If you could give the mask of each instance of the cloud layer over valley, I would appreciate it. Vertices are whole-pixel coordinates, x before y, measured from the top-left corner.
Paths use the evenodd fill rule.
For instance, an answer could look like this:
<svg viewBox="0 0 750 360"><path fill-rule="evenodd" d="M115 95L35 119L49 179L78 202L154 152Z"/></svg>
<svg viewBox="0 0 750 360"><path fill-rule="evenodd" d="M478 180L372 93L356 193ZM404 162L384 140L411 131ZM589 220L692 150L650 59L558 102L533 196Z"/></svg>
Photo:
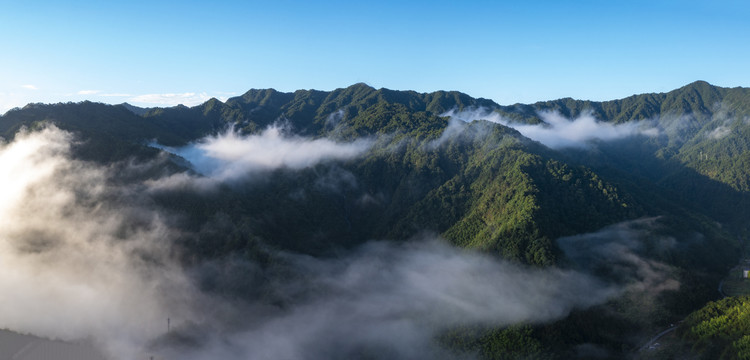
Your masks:
<svg viewBox="0 0 750 360"><path fill-rule="evenodd" d="M671 273L675 270L665 263L650 259L644 256L645 248L647 242L654 253L670 251L677 247L678 241L673 237L653 235L653 230L658 229L658 218L645 218L619 223L606 227L595 232L566 237L558 239L558 243L568 259L575 263L587 273L596 273L607 272L613 274L616 279L642 294L646 291L653 294L666 290L677 290L680 286Z"/></svg>
<svg viewBox="0 0 750 360"><path fill-rule="evenodd" d="M265 359L346 359L370 353L377 358L443 358L441 349L433 340L442 330L461 325L507 325L521 322L539 323L561 318L576 308L585 308L605 301L620 290L585 274L557 269L533 269L501 261L482 254L461 251L434 239L426 238L403 244L387 242L371 242L338 259L318 259L297 255L288 255L284 258L292 264L295 274L304 274L276 287L275 291L290 300L284 309L268 309L264 315L252 314L246 328L229 336L229 342L214 339L213 343L192 355L197 359L226 357L228 353L242 354L242 358Z"/></svg>
<svg viewBox="0 0 750 360"><path fill-rule="evenodd" d="M110 353L131 356L138 350L135 344L143 344L162 332L164 318L170 314L191 321L200 321L200 314L193 306L201 299L180 268L167 256L173 232L158 213L139 204L135 189L111 186L109 170L68 158L72 135L51 127L38 132L18 134L14 141L0 148L0 260L4 271L0 272L0 305L0 326L18 331L67 340L90 339L102 342Z"/></svg>
<svg viewBox="0 0 750 360"><path fill-rule="evenodd" d="M590 113L585 113L574 119L569 119L556 112L549 111L538 114L544 124L526 124L510 121L497 113L485 108L479 108L460 111L452 110L442 115L448 116L455 121L470 122L476 120L484 120L504 125L515 129L528 138L542 143L550 148L585 147L589 142L597 140L602 141L607 141L619 139L639 134L649 136L659 135L659 130L654 125L647 121L635 121L619 124L613 124L599 121Z"/></svg>
<svg viewBox="0 0 750 360"><path fill-rule="evenodd" d="M187 178L184 173L153 183L154 187L169 187L175 185L194 183L205 185L215 182L227 182L262 177L266 172L282 168L296 170L312 167L324 161L339 161L352 159L363 154L373 146L375 140L363 138L347 143L336 142L326 138L306 138L288 133L282 126L272 125L258 134L243 135L231 130L215 136L209 136L193 144L179 148L161 148L182 157L188 161L194 170L209 179Z"/></svg>
<svg viewBox="0 0 750 360"><path fill-rule="evenodd" d="M261 265L244 258L220 258L201 263L182 261L177 244L188 230L179 227L171 214L156 205L147 188L174 181L176 177L126 183L115 180L137 171L136 167L107 167L71 158L72 135L51 126L40 131L19 133L14 140L0 147L0 262L4 269L0 274L0 327L65 340L90 339L114 359L142 358L147 354L188 359L347 359L359 354L385 358L440 358L443 351L434 338L443 331L459 325L506 325L518 323L540 323L560 319L573 310L601 304L638 283L648 287L665 287L664 282L647 282L647 276L635 276L622 283L610 284L590 274L590 269L531 268L486 255L449 246L436 236L426 235L406 242L372 241L327 259L275 250L271 264ZM256 135L244 136L231 132L209 138L190 147L175 150L211 181L235 181L255 177L277 168L303 169L328 160L348 160L360 156L373 146L371 139L345 143L286 135L276 126ZM243 280L249 278L261 279L246 296L238 298L207 289L206 282ZM619 254L597 251L598 256L620 259ZM177 174L185 181L196 181L196 175ZM166 318L171 320L172 332L166 333Z"/></svg>

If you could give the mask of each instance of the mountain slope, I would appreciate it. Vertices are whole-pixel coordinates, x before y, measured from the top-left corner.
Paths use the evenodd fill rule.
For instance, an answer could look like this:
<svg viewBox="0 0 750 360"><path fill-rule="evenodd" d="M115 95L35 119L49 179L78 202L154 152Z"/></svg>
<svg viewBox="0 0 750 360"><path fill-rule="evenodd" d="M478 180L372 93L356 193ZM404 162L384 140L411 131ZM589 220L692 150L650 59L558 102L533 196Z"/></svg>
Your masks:
<svg viewBox="0 0 750 360"><path fill-rule="evenodd" d="M557 112L572 119L589 113L601 121L619 124L634 121L648 120L661 131L661 136L650 140L656 144L653 156L667 160L673 160L710 178L727 184L741 191L749 191L747 180L750 176L750 168L747 161L748 147L747 139L750 134L750 88L720 88L702 81L698 81L667 93L634 95L620 100L597 102L563 99L509 107L499 107L496 111L506 117L532 123L544 122L538 114L542 112Z"/></svg>
<svg viewBox="0 0 750 360"><path fill-rule="evenodd" d="M74 157L113 169L138 168L136 176L122 170L117 180L143 191L150 205L164 212L181 232L168 246L186 267L211 267L224 261L247 261L257 270L232 270L197 282L208 291L237 299L260 297L288 307L295 299L277 298L269 284L290 280L282 268L290 253L332 260L373 240L413 241L426 233L439 235L458 247L479 250L494 257L538 268L569 268L589 272L609 282L642 282L661 276L680 287L655 285L628 291L601 308L577 312L557 323L516 329L472 329L465 341L497 355L507 337L535 338L528 342L569 356L587 339L612 351L633 348L643 332L673 321L715 297L715 286L728 267L736 263L738 240L748 232L750 160L750 92L745 88L727 89L697 82L668 93L635 95L621 100L595 102L564 99L527 105L504 106L456 92L421 93L375 89L362 83L332 91L301 90L288 94L271 89L253 90L224 102L214 99L195 107L154 108L140 115L127 106L90 103L45 105L33 104L0 116L0 134L11 140L22 126L34 131L49 123L76 134ZM512 128L520 124L550 127L547 113L556 112L569 121L591 115L600 123L619 124L637 121L657 129L656 134L635 134L612 140L594 140L572 147L550 148ZM206 158L191 158L191 153L228 140L235 150L231 155L243 161L225 163L242 169L244 156L257 154L265 160L290 148L314 154L321 148L358 149L353 156L328 155L296 167L282 157L279 164L249 167L232 179L199 167ZM614 261L581 263L559 239L585 238L614 229L629 235L608 254ZM480 109L509 121L461 120L445 116L447 112ZM613 237L594 238L590 252ZM166 184L154 191L153 183Z"/></svg>
<svg viewBox="0 0 750 360"><path fill-rule="evenodd" d="M721 181L741 191L747 187L747 133L750 129L741 117L749 112L747 88L725 89L698 82L665 94L647 94L601 103L567 99L506 107L457 92L421 93L372 88L362 83L329 92L311 90L283 93L272 90L253 90L223 103L214 99L195 107L157 108L140 117L125 107L89 103L28 106L0 117L0 132L8 139L22 126L33 127L44 121L81 134L85 144L81 153L102 160L121 159L133 155L154 156L154 150L146 145L151 141L175 147L233 127L244 133L255 133L280 121L300 136L327 137L343 141L370 136L387 136L387 140L362 162L343 166L368 188L365 194L349 194L354 197L383 195L386 201L362 213L363 221L355 238L390 237L404 238L425 229L441 232L457 244L494 251L512 258L539 264L533 259L540 250L547 264L555 250L550 241L557 237L596 229L608 224L641 216L659 215L669 207L687 208L710 216L722 213L721 208L705 198L678 200L682 193L701 194L690 187L707 183L702 176ZM552 110L573 118L589 111L602 121L615 123L653 118L664 131L658 138L634 137L625 144L600 144L597 151L577 150L550 151L502 125L479 122L461 126L457 135L442 114L449 110L489 108L509 118L543 122L538 113ZM738 196L729 210L743 209L744 197ZM732 199L732 190L715 191L723 198ZM716 156L716 160L694 160L696 151L701 156ZM659 206L652 199L662 197L664 190L668 195ZM343 208L357 208L349 201Z"/></svg>

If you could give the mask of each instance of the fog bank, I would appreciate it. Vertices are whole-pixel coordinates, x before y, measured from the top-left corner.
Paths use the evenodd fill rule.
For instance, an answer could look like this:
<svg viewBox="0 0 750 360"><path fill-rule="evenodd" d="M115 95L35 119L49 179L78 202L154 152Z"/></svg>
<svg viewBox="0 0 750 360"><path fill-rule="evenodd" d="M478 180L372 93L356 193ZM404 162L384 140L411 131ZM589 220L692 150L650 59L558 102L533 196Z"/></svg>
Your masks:
<svg viewBox="0 0 750 360"><path fill-rule="evenodd" d="M353 159L363 154L373 146L374 140L363 138L344 143L331 140L327 138L307 138L291 134L281 125L275 124L257 134L243 135L232 130L216 135L208 136L190 145L179 148L170 148L160 147L187 160L195 171L215 182L228 182L262 177L266 172L282 168L297 170L312 167L322 162ZM190 180L183 175L168 179L154 186L169 186L171 182L178 185Z"/></svg>
<svg viewBox="0 0 750 360"><path fill-rule="evenodd" d="M13 142L0 146L0 259L4 270L0 274L0 327L63 340L91 339L112 359L132 359L154 354L166 358L205 359L345 359L364 355L388 359L450 358L435 340L435 336L452 327L467 325L501 326L519 323L541 323L563 318L572 310L601 304L632 286L672 288L669 282L658 277L662 270L657 263L638 263L637 244L612 234L596 235L613 240L590 251L572 245L589 242L593 235L561 239L562 246L574 261L592 256L637 265L632 277L610 284L592 275L597 267L582 266L574 270L526 267L476 252L451 247L434 234L402 242L372 241L332 258L318 258L275 251L273 265L263 266L239 257L188 266L180 262L173 246L184 233L164 210L157 208L146 190L155 182L122 184L127 172L70 158L71 135L52 126L40 131L20 133ZM369 146L367 142L343 144L284 136L275 129L247 137L226 133L195 147L204 153L192 159L211 176L226 180L247 172L277 167L302 168L327 159L340 159L356 157ZM264 280L246 297L234 298L216 291L202 290L201 279L214 279L228 282L252 275ZM356 186L354 176L344 185L329 179L318 186ZM334 179L348 179L347 173L332 172ZM173 330L167 333L167 317ZM238 271L221 271L232 266ZM183 175L190 182L196 177Z"/></svg>
<svg viewBox="0 0 750 360"><path fill-rule="evenodd" d="M610 141L636 135L654 136L659 134L659 130L650 121L631 121L619 124L614 124L597 120L591 113L585 112L575 119L569 119L554 111L546 111L537 113L544 123L540 124L527 124L514 122L503 117L498 113L486 108L460 110L452 110L442 115L451 117L451 119L466 122L477 120L484 120L510 127L518 131L523 135L533 140L540 142L549 147L556 149L574 147L584 147L592 141Z"/></svg>

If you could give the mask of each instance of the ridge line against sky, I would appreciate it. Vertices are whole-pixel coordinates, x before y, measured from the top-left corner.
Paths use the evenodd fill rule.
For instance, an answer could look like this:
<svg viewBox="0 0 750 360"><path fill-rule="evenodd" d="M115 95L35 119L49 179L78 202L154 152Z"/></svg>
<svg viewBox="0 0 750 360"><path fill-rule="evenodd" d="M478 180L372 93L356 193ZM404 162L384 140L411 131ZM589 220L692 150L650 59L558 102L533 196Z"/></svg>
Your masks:
<svg viewBox="0 0 750 360"><path fill-rule="evenodd" d="M510 2L506 1L398 1L358 2L236 1L203 2L143 1L108 3L80 0L62 3L34 0L22 2L3 1L0 29L5 36L0 64L0 114L31 102L50 103L87 100L115 104L125 102L144 107L200 104L214 96L221 100L240 95L251 88L273 88L287 93L300 89L332 90L363 82L377 88L423 92L454 90L502 104L530 103L567 97L596 101L612 100L643 93L666 92L700 79L721 87L750 86L750 72L746 71L750 48L743 45L750 30L750 2L736 0L700 1L669 0L614 2L588 1L565 2L545 1Z"/></svg>

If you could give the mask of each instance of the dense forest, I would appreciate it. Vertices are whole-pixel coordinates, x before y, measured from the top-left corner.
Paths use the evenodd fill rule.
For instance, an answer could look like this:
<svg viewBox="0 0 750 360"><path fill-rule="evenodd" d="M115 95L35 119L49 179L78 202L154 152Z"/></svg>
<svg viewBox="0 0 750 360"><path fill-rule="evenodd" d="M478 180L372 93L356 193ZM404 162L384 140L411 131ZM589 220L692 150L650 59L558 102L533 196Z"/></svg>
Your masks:
<svg viewBox="0 0 750 360"><path fill-rule="evenodd" d="M489 359L626 358L641 356L639 347L666 326L685 319L679 329L686 353L733 358L750 358L748 341L741 330L745 298L718 299L717 286L728 270L737 264L749 232L747 217L750 212L750 88L719 88L700 81L667 93L635 95L621 100L597 102L568 99L505 106L457 92L422 93L373 88L363 83L332 91L301 90L291 93L257 89L223 102L213 98L200 106L142 109L126 104L113 106L98 103L30 104L0 116L0 135L8 141L53 127L72 134L71 157L83 163L107 167L113 174L111 185L141 186L147 196L139 201L165 215L180 232L165 245L183 270L215 266L217 270L190 277L204 293L240 303L260 302L276 309L294 308L295 301L309 296L308 292L289 294L279 291L279 283L296 284L311 275L295 260L331 262L366 250L372 241L388 241L405 248L425 237L438 238L452 248L487 257L532 272L575 271L620 291L597 304L577 305L560 315L514 322L452 322L448 327L439 326L431 339L443 355ZM365 341L340 352L323 352L327 358L408 358L415 355ZM226 151L223 144L246 144L254 141L265 145L243 148L224 164L215 152ZM189 343L194 331L157 340L155 347ZM308 156L329 151L313 160L296 160L294 151L306 152ZM240 169L238 175L220 167L228 164ZM258 153L263 162L244 157ZM272 164L275 154L291 149Z"/></svg>

